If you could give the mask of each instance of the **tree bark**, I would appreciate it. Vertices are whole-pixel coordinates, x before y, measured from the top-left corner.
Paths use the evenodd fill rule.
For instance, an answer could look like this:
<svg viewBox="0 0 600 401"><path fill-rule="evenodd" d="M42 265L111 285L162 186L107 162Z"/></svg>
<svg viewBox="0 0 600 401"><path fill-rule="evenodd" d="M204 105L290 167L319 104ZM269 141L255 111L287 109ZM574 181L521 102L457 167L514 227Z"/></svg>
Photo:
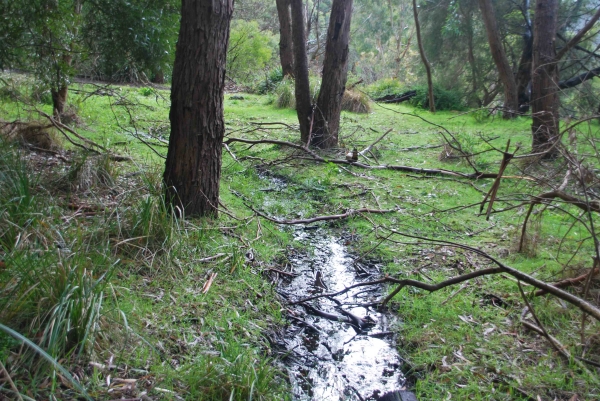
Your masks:
<svg viewBox="0 0 600 401"><path fill-rule="evenodd" d="M555 37L557 25L558 0L537 0L534 15L533 62L532 89L532 99L531 103L533 120L532 125L532 148L534 152L547 152L544 157L551 158L557 156L558 151L554 145L559 140L558 111L559 104L557 83L559 82L555 44Z"/></svg>
<svg viewBox="0 0 600 401"><path fill-rule="evenodd" d="M51 95L53 103L53 116L59 119L63 115L68 95L68 87L66 84L61 86L61 87L57 89L53 88L51 90Z"/></svg>
<svg viewBox="0 0 600 401"><path fill-rule="evenodd" d="M296 109L300 127L301 135L301 141L305 144L309 145L312 116L312 106L311 102L306 45L305 32L305 24L302 0L290 0L294 62Z"/></svg>
<svg viewBox="0 0 600 401"><path fill-rule="evenodd" d="M518 102L518 109L519 113L527 113L529 110L529 105L531 97L531 84L533 49L533 37L531 21L529 14L530 3L529 0L524 0L522 10L525 22L525 31L523 34L523 49L518 68L516 80L517 84Z"/></svg>
<svg viewBox="0 0 600 401"><path fill-rule="evenodd" d="M419 22L417 9L416 0L413 0L413 11L417 38L420 56L425 67L426 71L429 96L428 94L429 106L431 112L435 113L435 102L433 90L432 76L431 71L431 66L426 56L422 41L420 30L420 26Z"/></svg>
<svg viewBox="0 0 600 401"><path fill-rule="evenodd" d="M170 117L171 133L164 175L165 192L166 202L171 206L174 213L200 216L211 215L216 216L218 208L222 142L225 131L223 109L226 56L229 37L229 28L233 10L233 0L182 0L182 15L172 80Z"/></svg>
<svg viewBox="0 0 600 401"><path fill-rule="evenodd" d="M292 33L290 9L290 0L276 0L276 3L280 28L279 53L283 76L293 76L294 69L293 62L294 55L293 57Z"/></svg>
<svg viewBox="0 0 600 401"><path fill-rule="evenodd" d="M338 146L338 135L341 111L341 105L347 78L350 31L353 0L333 0L328 29L322 80L315 114L311 145L323 148L331 148Z"/></svg>
<svg viewBox="0 0 600 401"><path fill-rule="evenodd" d="M517 85L509 62L507 58L497 26L495 14L491 0L478 0L479 6L481 11L487 35L491 53L504 88L504 93L505 99L504 103L503 118L508 119L513 118L518 108L518 98Z"/></svg>

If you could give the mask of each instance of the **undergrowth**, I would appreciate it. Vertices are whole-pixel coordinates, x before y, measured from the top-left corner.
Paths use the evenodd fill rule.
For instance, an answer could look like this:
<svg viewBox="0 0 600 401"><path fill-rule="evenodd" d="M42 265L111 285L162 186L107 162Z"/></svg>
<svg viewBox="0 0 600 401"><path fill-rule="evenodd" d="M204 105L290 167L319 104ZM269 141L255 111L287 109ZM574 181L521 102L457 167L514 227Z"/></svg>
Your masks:
<svg viewBox="0 0 600 401"><path fill-rule="evenodd" d="M285 267L286 252L297 244L288 230L256 215L248 206L272 217L293 219L338 214L363 207L395 211L387 214L358 215L331 224L350 233L347 245L357 254L378 260L391 276L433 283L486 267L490 262L453 246L411 239L398 233L465 244L481 249L503 262L549 283L580 276L592 267L595 254L591 224L598 222L577 208L559 202L536 206L525 229L526 241L519 242L532 197L563 181L565 169L562 161L511 161L489 218L479 212L480 204L494 180L473 180L334 164L330 160L343 159L347 149L334 149L322 154L330 162L321 164L294 157L286 147L272 144L248 145L232 143L224 154L220 197L223 209L218 219L183 219L169 214L160 188L169 95L162 90L81 85L74 100L80 120L71 127L118 153L131 154L133 161L119 161L71 147L46 152L33 150L22 142L0 142L0 324L21 334L40 348L22 346L21 340L0 329L0 360L5 367L0 392L11 397L16 392L4 378L9 376L23 399L71 399L81 392L56 368L63 365L95 400L116 398L270 400L291 399L289 384L272 340L285 321L285 308L275 292L271 272ZM573 399L598 399L598 368L564 356L522 322L533 317L523 313L526 303L515 280L496 274L432 293L405 287L388 306L399 315L398 348L406 363L406 373L419 399ZM360 158L363 163L447 169L465 173L497 171L508 139L513 151L520 142L522 151L530 143L529 120L504 121L450 112L431 113L404 105L374 106L370 114L343 113L340 136L343 147L363 149L394 129ZM253 139L298 140L296 113L270 105L269 97L246 95L225 97L227 134ZM579 310L552 297L533 297L533 287L522 286L539 322L573 355L596 361L600 350L597 322L583 319ZM1 118L38 121L38 117L22 101L36 99L30 85L12 83L2 92ZM576 129L582 140L568 148L589 155L593 153L599 125L593 121ZM597 161L587 158L592 176L586 195L573 179L565 190L578 196L595 196ZM598 304L598 281L594 278L586 292L580 283L567 290ZM440 139L440 128L425 121L441 125L453 134L454 142ZM372 89L381 92L401 89L392 81Z"/></svg>

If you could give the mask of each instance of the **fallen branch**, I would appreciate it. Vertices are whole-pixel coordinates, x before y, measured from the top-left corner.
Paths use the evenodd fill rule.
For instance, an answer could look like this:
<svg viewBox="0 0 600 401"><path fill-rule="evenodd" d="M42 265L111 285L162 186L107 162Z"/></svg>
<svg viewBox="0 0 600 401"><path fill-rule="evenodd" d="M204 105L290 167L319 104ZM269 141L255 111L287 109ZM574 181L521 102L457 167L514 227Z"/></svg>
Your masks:
<svg viewBox="0 0 600 401"><path fill-rule="evenodd" d="M313 151L302 146L291 142L265 139L263 140L252 140L232 137L228 137L223 143L228 144L234 142L238 142L252 145L263 144L271 144L290 147L307 153L312 157L308 158L301 157L300 159L311 160L323 163L329 163L347 165L352 165L363 169L382 170L390 170L432 175L444 175L469 179L494 179L498 177L498 173L484 173L480 172L468 173L464 173L456 171L443 169L428 169L397 165L369 165L358 162L354 162L343 159L327 159L320 156ZM524 177L516 176L506 176L502 178L509 178L524 179Z"/></svg>
<svg viewBox="0 0 600 401"><path fill-rule="evenodd" d="M393 129L391 129L391 128L387 131L380 137L375 141L372 143L359 153L359 154L364 156L364 154L370 151L373 147L375 145L387 136Z"/></svg>
<svg viewBox="0 0 600 401"><path fill-rule="evenodd" d="M469 251L481 256L497 265L503 272L517 279L553 295L575 306L581 310L589 314L600 322L600 309L585 300L552 285L537 279L525 273L504 264L485 252L479 249L462 244L455 243L450 241L434 239L404 233L391 229L387 229L391 232L406 237L426 241L432 243L439 243ZM489 271L494 269L485 269ZM490 275L495 273L486 273Z"/></svg>
<svg viewBox="0 0 600 401"><path fill-rule="evenodd" d="M396 209L388 210L383 210L364 208L354 210L350 210L347 212L342 214L322 216L319 216L307 219L301 219L287 220L277 219L269 216L259 211L248 205L245 205L248 207L258 215L270 221L274 222L278 224L290 225L303 224L308 224L320 221L324 221L344 219L350 217L354 215L363 213L380 214L395 212L397 211Z"/></svg>
<svg viewBox="0 0 600 401"><path fill-rule="evenodd" d="M586 280L590 275L594 276L600 273L600 268L596 268L589 272L584 274L580 276L573 278L566 279L552 284L555 288L563 288L572 286L582 282ZM534 293L535 296L540 296L548 293L544 290L539 290Z"/></svg>

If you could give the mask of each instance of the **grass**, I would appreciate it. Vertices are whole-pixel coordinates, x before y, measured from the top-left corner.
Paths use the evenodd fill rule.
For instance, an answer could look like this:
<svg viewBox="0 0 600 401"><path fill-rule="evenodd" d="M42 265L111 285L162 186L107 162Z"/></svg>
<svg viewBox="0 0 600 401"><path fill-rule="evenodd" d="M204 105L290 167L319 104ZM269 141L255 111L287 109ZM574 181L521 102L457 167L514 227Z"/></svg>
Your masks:
<svg viewBox="0 0 600 401"><path fill-rule="evenodd" d="M530 197L548 190L526 179L508 178L501 182L498 201L489 220L479 214L479 204L493 180L463 180L386 170L369 170L289 158L289 150L277 145L229 145L235 160L224 151L220 198L227 211L219 219L182 220L168 213L161 195L160 181L168 129L168 92L160 89L73 84L70 100L79 120L71 126L90 139L133 158L133 162L119 162L66 146L61 154L69 161L25 149L16 143L0 143L0 261L0 323L18 332L71 372L83 372L77 379L93 399L132 398L144 392L159 399L277 400L291 398L287 380L268 339L285 323L284 312L267 272L284 264L288 247L297 247L289 230L255 216L246 204L279 218L303 218L361 208L398 209L397 213L356 217L331 224L354 234L349 245L355 252L379 260L391 276L434 282L489 265L487 261L457 249L393 235L382 242L392 229L409 234L464 243L485 250L507 264L549 282L577 276L590 268L594 254L587 217L568 205L539 206L528 227L525 252L516 252ZM597 371L561 357L545 340L519 323L525 303L515 281L495 275L429 294L419 289L403 289L389 306L400 315L399 347L419 399L542 399L599 398ZM322 154L328 159L341 158L349 148L363 149L393 128L366 156L369 162L472 172L472 165L482 172L497 171L506 143L530 147L530 122L524 117L509 122L477 111L431 113L405 105L374 105L371 114L342 113L340 148ZM225 95L227 134L253 139L299 140L295 111L275 106L269 96ZM23 349L12 337L0 333L0 358L21 394L29 398L70 397L73 393L42 353ZM589 320L582 331L580 312L550 297L530 298L539 321L572 353L594 359L600 351L598 324ZM23 76L14 75L15 86L1 90L0 119L41 121L33 106L49 113L49 105L32 101L32 86ZM550 176L561 168L561 161L530 165L520 161L511 163L505 175L516 177L544 176L559 183L564 175ZM596 121L578 127L578 154L591 155L599 129ZM445 157L440 125L449 131L463 150L476 154L468 160L455 152ZM589 299L597 295L598 282L592 281ZM599 167L593 157L587 158L593 169ZM9 393L8 384L0 384L0 392ZM286 183L279 189L271 176ZM254 261L244 256L251 250Z"/></svg>

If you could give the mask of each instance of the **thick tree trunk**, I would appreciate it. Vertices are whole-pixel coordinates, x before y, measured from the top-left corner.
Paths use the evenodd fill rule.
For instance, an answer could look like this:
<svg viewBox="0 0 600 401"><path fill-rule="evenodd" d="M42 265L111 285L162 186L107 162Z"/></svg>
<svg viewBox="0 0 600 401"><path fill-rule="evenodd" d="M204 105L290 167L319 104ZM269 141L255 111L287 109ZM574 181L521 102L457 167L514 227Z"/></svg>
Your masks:
<svg viewBox="0 0 600 401"><path fill-rule="evenodd" d="M554 146L559 139L559 117L558 113L559 103L557 82L559 82L556 52L555 47L555 37L557 25L558 0L537 0L534 15L533 62L532 89L532 99L531 103L533 120L532 125L532 148L534 152L547 152L544 158L554 158L559 150Z"/></svg>
<svg viewBox="0 0 600 401"><path fill-rule="evenodd" d="M293 62L292 32L290 10L290 0L276 0L276 3L280 28L280 34L279 49L280 59L283 75L284 76L293 76L294 71Z"/></svg>
<svg viewBox="0 0 600 401"><path fill-rule="evenodd" d="M225 129L223 113L224 86L226 58L229 36L229 28L233 10L233 0L182 0L182 15L172 80L170 117L171 133L164 175L166 202L172 206L174 213L190 215L217 215L219 196L219 185L221 165L221 147Z"/></svg>
<svg viewBox="0 0 600 401"><path fill-rule="evenodd" d="M531 95L532 64L533 54L532 50L533 48L533 38L531 28L528 26L526 33L523 35L524 45L518 68L517 77L518 109L519 113L526 113L529 111Z"/></svg>
<svg viewBox="0 0 600 401"><path fill-rule="evenodd" d="M487 35L491 53L499 74L501 80L503 84L505 100L504 104L503 117L507 119L514 117L518 107L518 95L516 82L510 65L505 52L497 25L495 14L491 0L478 0L479 6L481 11Z"/></svg>
<svg viewBox="0 0 600 401"><path fill-rule="evenodd" d="M420 26L417 9L416 0L413 0L413 12L415 23L416 32L419 50L421 58L426 70L428 88L429 96L428 94L429 105L430 111L435 113L435 101L434 96L432 79L431 66L426 56L422 41L420 30Z"/></svg>
<svg viewBox="0 0 600 401"><path fill-rule="evenodd" d="M305 33L305 24L302 0L290 0L291 7L293 48L294 60L295 90L296 107L301 133L301 141L309 145L312 116L312 109L309 80Z"/></svg>
<svg viewBox="0 0 600 401"><path fill-rule="evenodd" d="M341 111L341 105L347 78L350 31L353 0L333 0L327 36L322 81L315 111L314 125L311 144L321 148L331 148L338 146L338 135Z"/></svg>
<svg viewBox="0 0 600 401"><path fill-rule="evenodd" d="M533 48L533 36L529 12L530 4L529 0L524 0L522 10L525 21L525 31L523 34L523 49L518 68L516 80L517 84L518 102L519 107L518 109L519 113L528 113L531 96L531 78L532 70Z"/></svg>

